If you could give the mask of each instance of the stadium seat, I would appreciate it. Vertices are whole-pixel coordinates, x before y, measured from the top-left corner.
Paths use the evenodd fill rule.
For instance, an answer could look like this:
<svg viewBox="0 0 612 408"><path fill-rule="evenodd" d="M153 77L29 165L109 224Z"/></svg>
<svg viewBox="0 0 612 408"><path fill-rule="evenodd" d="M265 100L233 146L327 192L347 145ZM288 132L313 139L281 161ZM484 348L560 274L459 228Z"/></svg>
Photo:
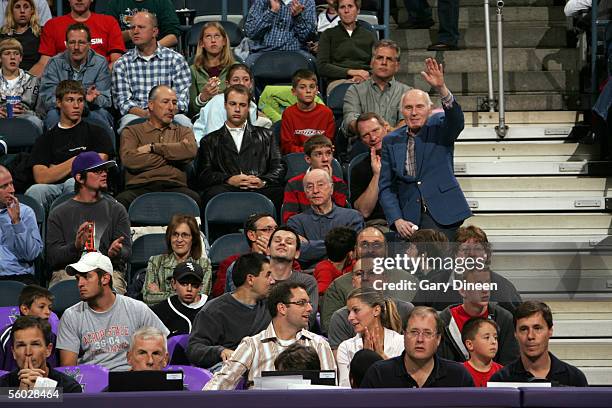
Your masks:
<svg viewBox="0 0 612 408"><path fill-rule="evenodd" d="M61 195L54 200L51 205L49 209L49 214L56 207L75 196L75 193L71 192L69 192Z"/></svg>
<svg viewBox="0 0 612 408"><path fill-rule="evenodd" d="M256 192L228 192L217 195L206 204L204 219L205 234L209 242L213 242L219 237L219 233L215 234L214 225L222 224L226 226L230 224L235 226L235 232L242 228L244 222L249 215L256 213L270 213L276 220L276 211L274 205L270 199Z"/></svg>
<svg viewBox="0 0 612 408"><path fill-rule="evenodd" d="M196 10L195 24L202 21L212 21L221 20L222 6L222 2L218 0L217 1L197 0L185 0L185 7L187 8ZM241 20L245 14L242 7L242 0L227 0L228 6L227 12L228 14L228 20L237 23Z"/></svg>
<svg viewBox="0 0 612 408"><path fill-rule="evenodd" d="M232 234L227 234L220 237L212 244L209 254L209 258L213 266L213 269L219 265L223 260L232 255L237 254L242 254L250 252L250 249L244 234L240 233L230 233Z"/></svg>
<svg viewBox="0 0 612 408"><path fill-rule="evenodd" d="M304 160L304 153L290 153L282 157L287 165L287 170L285 178L286 181L300 174L305 172L309 167L308 163ZM342 168L339 162L335 159L333 159L332 166L332 172L335 177L343 178L343 173Z"/></svg>
<svg viewBox="0 0 612 408"><path fill-rule="evenodd" d="M176 335L168 338L167 343L167 349L169 356L169 364L189 364L186 355L186 351L189 338L189 334L184 334L180 335Z"/></svg>
<svg viewBox="0 0 612 408"><path fill-rule="evenodd" d="M5 306L0 308L0 330L9 325L12 325L16 319L20 316L19 306ZM57 333L57 329L59 322L58 316L52 311L49 318L49 322L53 333Z"/></svg>
<svg viewBox="0 0 612 408"><path fill-rule="evenodd" d="M252 66L252 71L255 84L255 93L257 97L262 93L266 85L290 85L293 74L300 69L308 69L316 73L316 66L314 62L298 52L294 51L269 51L261 55Z"/></svg>
<svg viewBox="0 0 612 408"><path fill-rule="evenodd" d="M81 301L79 291L75 280L70 279L58 282L49 289L55 298L53 304L53 309L61 318L61 316L65 310Z"/></svg>
<svg viewBox="0 0 612 408"><path fill-rule="evenodd" d="M359 154L352 159L349 163L347 170L347 182L349 190L349 201L353 202L355 200L354 199L351 195L350 187L351 185L351 173L355 165L359 163L360 161L365 159L369 156L369 152L365 152Z"/></svg>
<svg viewBox="0 0 612 408"><path fill-rule="evenodd" d="M132 245L132 255L130 259L131 271L135 272L140 269L148 267L147 266L148 261L151 256L162 254L167 252L165 237L165 234L148 234L141 236L134 241Z"/></svg>
<svg viewBox="0 0 612 408"><path fill-rule="evenodd" d="M81 365L57 367L55 369L75 379L82 387L84 393L97 393L101 392L108 387L108 376L109 370L103 366L97 365L91 365Z"/></svg>
<svg viewBox="0 0 612 408"><path fill-rule="evenodd" d="M32 198L32 197L21 194L15 194L20 203L24 204L31 208L34 212L41 237L44 243L45 237L45 211L39 202Z"/></svg>
<svg viewBox="0 0 612 408"><path fill-rule="evenodd" d="M205 384L209 382L212 378L213 374L208 370L196 367L183 365L170 365L164 368L165 371L175 370L179 370L184 373L184 377L183 381L184 385L188 390L193 391L201 391Z"/></svg>
<svg viewBox="0 0 612 408"><path fill-rule="evenodd" d="M191 57L195 56L197 46L198 46L200 35L202 28L208 21L200 21L191 26L187 35L186 47L188 56ZM241 28L235 22L229 21L218 21L218 23L222 25L229 37L230 41L230 45L232 48L238 46L245 36Z"/></svg>
<svg viewBox="0 0 612 408"><path fill-rule="evenodd" d="M23 151L30 151L36 140L41 134L34 124L27 120L22 118L4 118L0 120L0 134L8 146L9 153L15 153Z"/></svg>
<svg viewBox="0 0 612 408"><path fill-rule="evenodd" d="M21 282L8 280L0 282L0 306L14 306L19 304L18 299L20 294L22 290L26 285Z"/></svg>
<svg viewBox="0 0 612 408"><path fill-rule="evenodd" d="M178 214L185 214L200 218L200 211L196 202L191 198L181 193L169 192L154 192L144 194L136 198L131 204L128 211L128 215L132 226L164 226L168 225L173 215Z"/></svg>
<svg viewBox="0 0 612 408"><path fill-rule="evenodd" d="M326 104L332 111L336 120L342 119L343 115L344 97L348 88L354 84L350 83L343 83L338 85L331 91L327 97Z"/></svg>

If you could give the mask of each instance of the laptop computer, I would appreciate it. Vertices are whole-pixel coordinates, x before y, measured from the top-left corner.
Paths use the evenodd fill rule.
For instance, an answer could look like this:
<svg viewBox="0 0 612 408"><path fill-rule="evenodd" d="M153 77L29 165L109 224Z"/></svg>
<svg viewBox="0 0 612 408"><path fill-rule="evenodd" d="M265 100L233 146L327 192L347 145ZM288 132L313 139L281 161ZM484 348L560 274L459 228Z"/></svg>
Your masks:
<svg viewBox="0 0 612 408"><path fill-rule="evenodd" d="M294 371L264 371L261 373L261 377L281 376L291 376L300 375L303 379L307 380L311 380L311 385L319 385L336 386L336 370L296 370Z"/></svg>
<svg viewBox="0 0 612 408"><path fill-rule="evenodd" d="M109 372L109 379L108 392L114 392L145 391L170 391L183 390L183 379L184 375L182 371L176 370L170 370L168 371L125 371L117 372L115 371Z"/></svg>

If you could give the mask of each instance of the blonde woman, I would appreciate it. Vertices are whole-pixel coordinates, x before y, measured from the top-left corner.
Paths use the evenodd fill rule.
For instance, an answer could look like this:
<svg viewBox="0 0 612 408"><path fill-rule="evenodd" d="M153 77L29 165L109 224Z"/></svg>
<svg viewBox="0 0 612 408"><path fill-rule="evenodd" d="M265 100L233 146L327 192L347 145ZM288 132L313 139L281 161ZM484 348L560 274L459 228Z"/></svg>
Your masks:
<svg viewBox="0 0 612 408"><path fill-rule="evenodd" d="M20 42L24 50L20 67L36 76L40 76L44 67L42 64L38 64L40 57L38 51L40 40L40 36L42 28L39 22L39 17L34 0L9 0L8 4L5 10L4 23L0 30L0 39L9 37L14 38Z"/></svg>
<svg viewBox="0 0 612 408"><path fill-rule="evenodd" d="M217 22L207 22L202 28L195 57L194 62L190 67L192 79L192 83L190 89L190 114L193 115L199 112L202 107L213 97L224 90L226 86L226 79L227 73L230 67L235 61L230 45L230 41L229 37L221 24Z"/></svg>
<svg viewBox="0 0 612 408"><path fill-rule="evenodd" d="M347 300L347 307L349 311L348 319L355 329L356 336L341 343L337 350L337 359L340 386L350 387L349 372L350 364L353 357L359 350L366 349L373 350L384 359L400 356L404 349L404 338L402 334L402 323L394 301L384 297L381 293L370 288L357 288L350 293Z"/></svg>

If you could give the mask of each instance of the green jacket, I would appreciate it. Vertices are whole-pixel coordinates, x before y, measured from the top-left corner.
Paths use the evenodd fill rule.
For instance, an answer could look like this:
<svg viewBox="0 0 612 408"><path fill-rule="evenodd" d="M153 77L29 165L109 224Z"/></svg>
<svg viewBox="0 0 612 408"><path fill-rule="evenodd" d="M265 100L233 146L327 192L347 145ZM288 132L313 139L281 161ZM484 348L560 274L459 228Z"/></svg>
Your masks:
<svg viewBox="0 0 612 408"><path fill-rule="evenodd" d="M189 95L190 99L189 104L189 115L192 116L198 114L202 108L207 103L201 104L198 100L198 96L208 81L209 79L209 75L203 67L199 68L192 64L190 67L192 81L189 90ZM231 66L226 66L221 72L219 78L220 82L219 89L222 93L226 87L226 80L227 74Z"/></svg>
<svg viewBox="0 0 612 408"><path fill-rule="evenodd" d="M260 96L258 107L273 123L275 123L281 120L283 111L290 106L297 103L297 97L292 94L292 87L288 85L267 85ZM320 97L316 96L315 101L320 104L325 104Z"/></svg>
<svg viewBox="0 0 612 408"><path fill-rule="evenodd" d="M174 291L171 285L171 280L174 269L178 263L174 254L164 254L153 256L149 260L145 280L142 291L144 302L150 306L154 305L174 295ZM212 275L210 261L204 256L197 260L189 259L187 260L199 264L202 268L204 272L203 282L200 293L206 295L210 294ZM159 292L151 292L147 287L152 283L156 283L160 290Z"/></svg>
<svg viewBox="0 0 612 408"><path fill-rule="evenodd" d="M338 26L325 30L321 35L319 42L319 48L317 56L317 66L319 75L330 80L344 79L348 78L348 69L361 69L366 71L370 71L370 64L372 56L371 51L373 45L376 40L375 35L370 31L362 27L358 24L350 37L343 25L339 24Z"/></svg>

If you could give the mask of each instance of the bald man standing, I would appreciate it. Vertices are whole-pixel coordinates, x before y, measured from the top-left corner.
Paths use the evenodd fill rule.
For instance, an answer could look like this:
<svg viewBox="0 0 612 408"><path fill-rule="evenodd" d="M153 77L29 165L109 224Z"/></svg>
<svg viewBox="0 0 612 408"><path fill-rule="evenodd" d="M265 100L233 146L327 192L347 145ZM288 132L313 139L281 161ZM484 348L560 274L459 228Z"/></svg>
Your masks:
<svg viewBox="0 0 612 408"><path fill-rule="evenodd" d="M425 60L425 70L421 74L428 84L437 91L441 98L444 114L431 116L433 105L427 93L414 89L404 93L401 104L401 110L407 125L388 135L383 141L381 167L379 182L379 199L389 225L394 227L403 238L408 239L418 227L438 230L446 234L450 242L454 239L456 230L471 213L467 202L453 172L453 159L454 143L464 127L463 112L445 83L442 65L432 58Z"/></svg>

